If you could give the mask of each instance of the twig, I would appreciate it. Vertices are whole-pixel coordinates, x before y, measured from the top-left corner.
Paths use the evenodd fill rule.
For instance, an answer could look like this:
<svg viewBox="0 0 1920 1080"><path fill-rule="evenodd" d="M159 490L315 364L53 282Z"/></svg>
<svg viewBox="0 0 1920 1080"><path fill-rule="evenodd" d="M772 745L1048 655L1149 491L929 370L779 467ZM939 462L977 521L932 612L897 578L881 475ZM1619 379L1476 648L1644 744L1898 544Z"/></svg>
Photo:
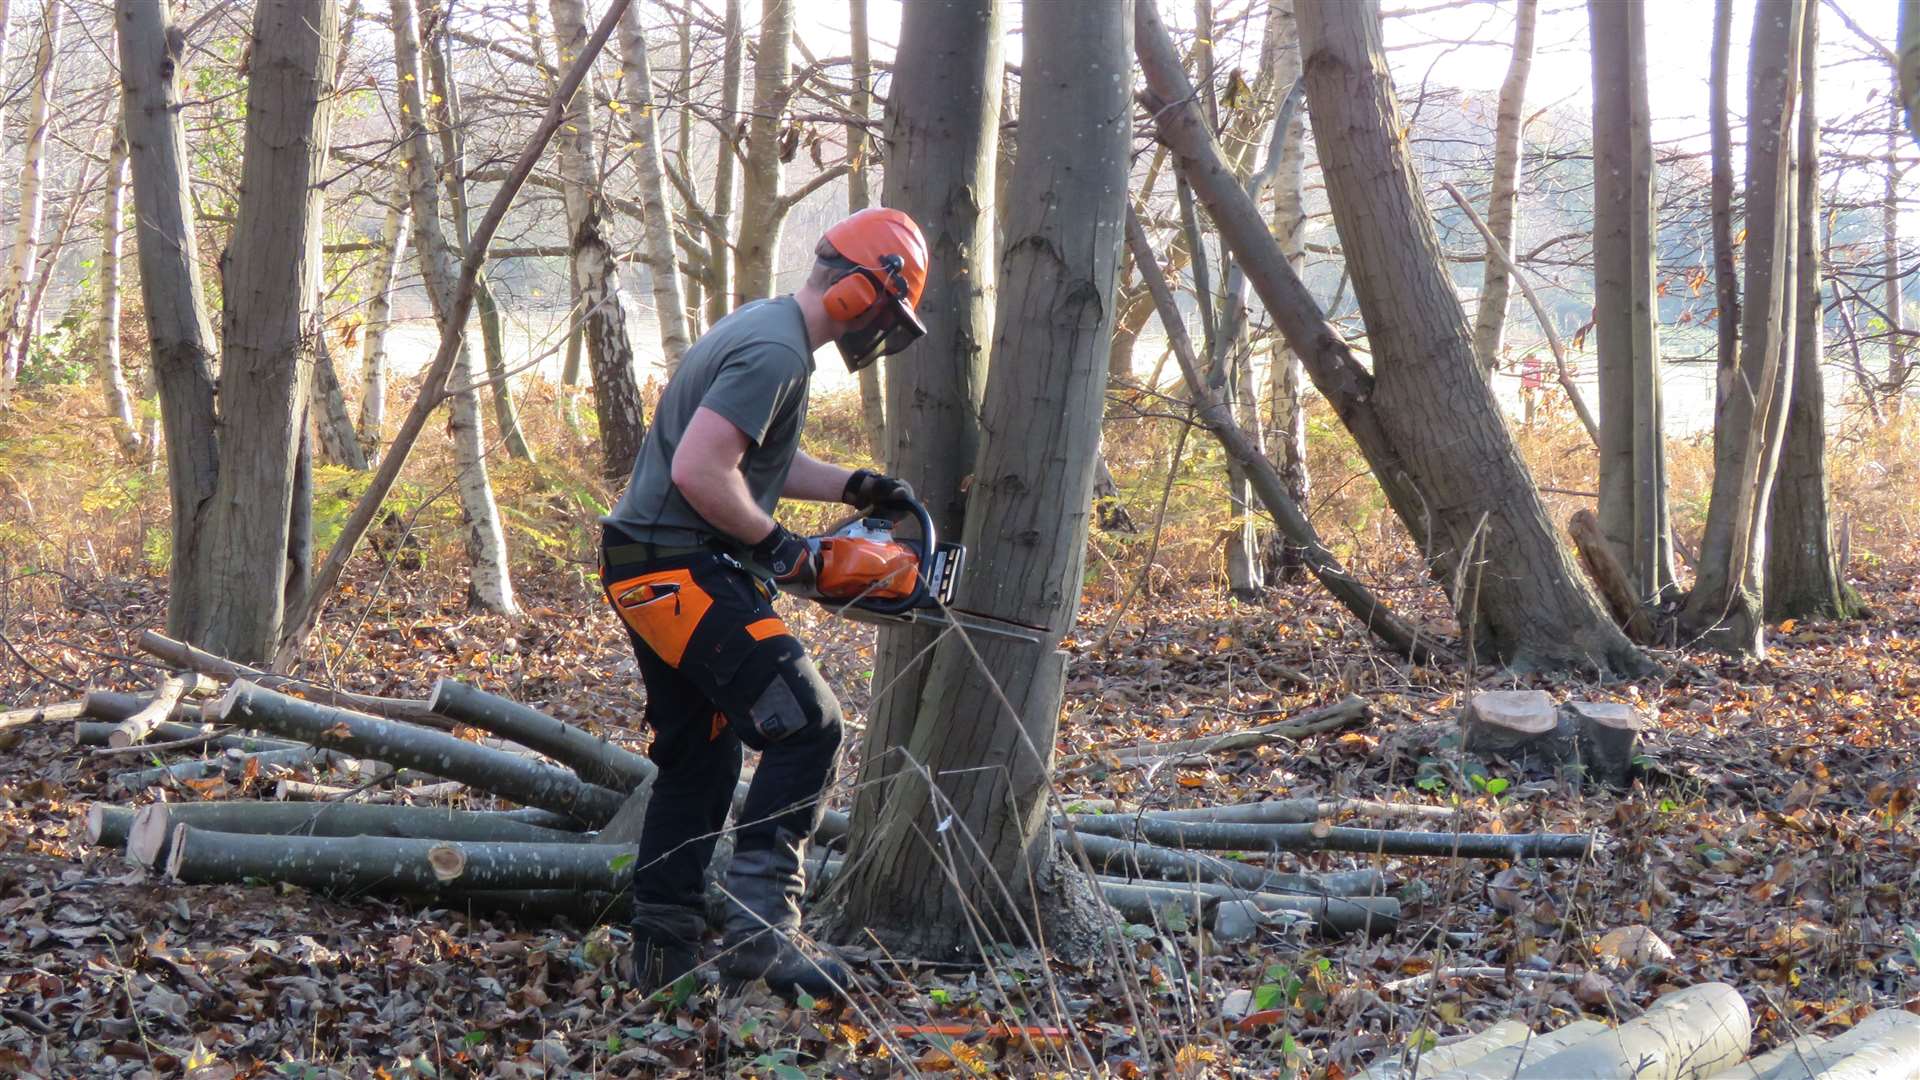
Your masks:
<svg viewBox="0 0 1920 1080"><path fill-rule="evenodd" d="M1545 979L1550 981L1572 983L1584 978L1583 973L1483 966L1438 968L1386 983L1381 986L1382 993L1393 993L1414 988L1442 977L1479 978L1510 978Z"/></svg>

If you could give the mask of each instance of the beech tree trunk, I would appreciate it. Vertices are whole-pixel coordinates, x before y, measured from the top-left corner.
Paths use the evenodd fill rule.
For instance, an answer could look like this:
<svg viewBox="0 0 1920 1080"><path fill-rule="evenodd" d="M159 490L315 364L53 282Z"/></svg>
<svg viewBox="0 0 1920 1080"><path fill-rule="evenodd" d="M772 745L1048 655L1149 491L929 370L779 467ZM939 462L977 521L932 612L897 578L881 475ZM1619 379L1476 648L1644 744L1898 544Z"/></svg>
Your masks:
<svg viewBox="0 0 1920 1080"><path fill-rule="evenodd" d="M739 141L734 134L740 118L745 44L742 0L726 0L722 55L721 109L717 125L722 136L716 150L714 189L710 207L707 248L711 256L708 265L706 322L710 326L734 308L734 258L732 224L738 168L736 152Z"/></svg>
<svg viewBox="0 0 1920 1080"><path fill-rule="evenodd" d="M1903 282L1901 274L1899 220L1903 169L1898 158L1900 120L1903 107L1902 95L1898 91L1902 78L1897 71L1893 80L1895 92L1889 97L1887 141L1883 176L1884 192L1881 203L1883 279L1883 301L1888 357L1888 385L1896 398L1905 389L1910 365L1908 343L1901 331L1906 328Z"/></svg>
<svg viewBox="0 0 1920 1080"><path fill-rule="evenodd" d="M884 204L908 213L921 226L929 244L930 270L918 309L930 332L900 363L886 365L887 469L911 483L942 536L959 537L965 529L967 498L964 488L978 452L995 281L991 203L1000 99L1002 21L1000 0L926 0L904 8L897 64L905 76L894 81L887 122L892 157L885 174ZM875 641L873 687L880 693L871 701L856 803L862 823L875 824L890 786L880 781L905 765L900 755L918 716L928 666L924 653L939 634L923 626L882 627Z"/></svg>
<svg viewBox="0 0 1920 1080"><path fill-rule="evenodd" d="M1303 514L1309 507L1311 480L1307 459L1306 376L1299 357L1279 334L1275 336L1269 359L1269 450L1277 462L1288 495ZM1305 272L1305 215L1304 205L1306 116L1302 102L1296 101L1280 137L1280 155L1273 183L1272 230L1284 258L1296 277ZM1275 64L1276 85L1284 87L1300 84L1302 59L1294 0L1270 0L1268 18L1275 21L1282 45ZM1297 580L1307 569L1301 550L1283 542L1268 574L1282 580Z"/></svg>
<svg viewBox="0 0 1920 1080"><path fill-rule="evenodd" d="M603 231L604 201L596 163L593 90L584 86L570 101L568 118L556 138L570 243L573 276L580 288L584 339L599 429L602 477L617 488L630 474L644 438L645 420L622 301L617 263ZM582 0L551 0L550 7L560 63L565 66L581 53L587 39L586 9Z"/></svg>
<svg viewBox="0 0 1920 1080"><path fill-rule="evenodd" d="M1508 71L1500 89L1493 152L1493 168L1486 223L1504 250L1515 251L1517 231L1517 180L1523 155L1525 95L1533 54L1539 0L1517 0L1514 42ZM1498 366L1503 346L1511 282L1504 263L1489 257L1485 263L1474 328L1474 353L1483 369L1491 374Z"/></svg>
<svg viewBox="0 0 1920 1080"><path fill-rule="evenodd" d="M1785 0L1757 7L1750 57L1746 194L1745 299L1737 364L1720 367L1714 431L1714 478L1695 585L1681 614L1681 631L1729 652L1751 655L1763 653L1764 581L1768 511L1792 384L1779 376L1792 336L1798 297L1794 289L1795 113L1799 77L1803 0Z"/></svg>
<svg viewBox="0 0 1920 1080"><path fill-rule="evenodd" d="M846 125L847 158L851 168L848 177L848 209L850 214L871 206L869 178L871 146L866 127L871 111L871 66L867 0L849 0L852 87L848 107L854 118ZM876 460L885 460L888 452L883 377L888 362L882 357L858 372L863 422L866 431L870 456Z"/></svg>
<svg viewBox="0 0 1920 1080"><path fill-rule="evenodd" d="M1790 357L1791 386L1783 445L1772 499L1768 533L1765 604L1767 620L1777 621L1788 618L1848 618L1860 613L1863 605L1845 580L1834 550L1825 459L1824 326L1821 277L1822 209L1819 180L1819 121L1816 109L1818 4L1807 4L1801 52L1802 97L1798 125L1799 168L1796 237L1798 252L1795 282L1796 319Z"/></svg>
<svg viewBox="0 0 1920 1080"><path fill-rule="evenodd" d="M1730 370L1736 365L1740 319L1739 281L1734 260L1732 217L1733 178L1729 100L1729 77L1732 17L1732 0L1716 0L1710 56L1709 89L1710 171L1710 226L1714 265L1716 308L1718 313L1716 356L1719 370Z"/></svg>
<svg viewBox="0 0 1920 1080"><path fill-rule="evenodd" d="M363 454L371 467L377 465L384 443L387 384L387 337L392 321L392 300L405 253L410 217L409 199L405 196L405 169L395 170L396 190L388 195L377 252L373 260L374 279L362 341L360 413L356 427Z"/></svg>
<svg viewBox="0 0 1920 1080"><path fill-rule="evenodd" d="M402 151L406 161L414 245L438 326L443 335L464 330L449 327L457 269L441 227L436 161L427 135L419 40L416 34L413 0L392 0L391 9L401 103ZM465 519L464 537L470 564L469 601L476 607L502 614L517 614L504 536L485 461L485 444L478 398L473 386L472 356L462 336L448 380L450 395L449 432L453 439L461 505Z"/></svg>
<svg viewBox="0 0 1920 1080"><path fill-rule="evenodd" d="M1038 644L1008 637L967 641L948 639L937 645L906 755L927 771L900 771L878 822L855 827L866 858L852 874L837 925L846 936L874 932L891 947L915 955L949 955L982 940L1033 943L1041 926L1055 954L1087 956L1098 939L1093 888L1064 860L1055 858L1047 797L1066 658L1059 646L1079 607L1127 191L1132 112L1129 86L1131 21L1125 4L1037 4L1026 8L1022 105L992 365L964 534L973 565L961 586L961 607L1038 628Z"/></svg>
<svg viewBox="0 0 1920 1080"><path fill-rule="evenodd" d="M321 281L322 182L328 157L337 62L337 4L324 0L262 0L255 12L241 193L234 230L223 264L225 282L218 428L220 466L198 553L202 569L189 641L242 662L270 658L280 638L289 601L298 602L306 589L309 490L301 462L311 382L311 338L321 331L317 316Z"/></svg>
<svg viewBox="0 0 1920 1080"><path fill-rule="evenodd" d="M1629 579L1639 604L1651 607L1674 582L1666 490L1657 321L1654 184L1645 51L1644 0L1590 0L1588 7L1594 85L1596 333L1598 351L1600 411L1599 521Z"/></svg>
<svg viewBox="0 0 1920 1080"><path fill-rule="evenodd" d="M313 367L313 383L311 394L312 425L325 462L360 471L368 469L368 463L361 449L330 348L325 339L324 323L316 326L311 343L310 361Z"/></svg>
<svg viewBox="0 0 1920 1080"><path fill-rule="evenodd" d="M96 269L99 307L96 317L96 369L116 438L123 453L132 458L142 451L142 440L136 422L121 357L120 341L121 319L121 256L125 231L124 208L128 179L128 147L124 124L118 124L115 131L105 172L101 214L101 251ZM4 21L5 13L0 9L0 21Z"/></svg>
<svg viewBox="0 0 1920 1080"><path fill-rule="evenodd" d="M1898 82L1908 133L1920 144L1920 0L1902 0L1898 25Z"/></svg>
<svg viewBox="0 0 1920 1080"><path fill-rule="evenodd" d="M1387 498L1429 558L1435 576L1447 585L1472 649L1519 668L1596 668L1604 672L1643 672L1648 663L1615 627L1560 544L1472 354L1469 334L1412 172L1373 22L1362 7L1302 0L1299 6L1310 108L1335 213L1374 349L1375 371L1360 368L1289 266L1247 194L1228 175L1192 107L1168 38L1150 2L1138 4L1142 68L1158 103L1157 124L1277 322L1372 464Z"/></svg>
<svg viewBox="0 0 1920 1080"><path fill-rule="evenodd" d="M762 0L760 25L754 58L752 104L748 115L739 235L737 239L733 306L772 295L775 264L787 209L784 204L785 178L780 144L789 92L795 0Z"/></svg>
<svg viewBox="0 0 1920 1080"><path fill-rule="evenodd" d="M650 276L666 374L672 375L691 341L673 234L674 220L668 213L665 195L665 178L647 45L637 8L629 6L620 24L621 74L621 97L630 132L641 203L646 212L641 261Z"/></svg>
<svg viewBox="0 0 1920 1080"><path fill-rule="evenodd" d="M43 187L47 140L51 125L51 101L57 90L55 83L64 6L56 2L44 5L40 40L30 84L32 88L18 178L18 208L9 260L0 267L0 408L4 406L16 382L34 332L26 299L35 284L44 200Z"/></svg>

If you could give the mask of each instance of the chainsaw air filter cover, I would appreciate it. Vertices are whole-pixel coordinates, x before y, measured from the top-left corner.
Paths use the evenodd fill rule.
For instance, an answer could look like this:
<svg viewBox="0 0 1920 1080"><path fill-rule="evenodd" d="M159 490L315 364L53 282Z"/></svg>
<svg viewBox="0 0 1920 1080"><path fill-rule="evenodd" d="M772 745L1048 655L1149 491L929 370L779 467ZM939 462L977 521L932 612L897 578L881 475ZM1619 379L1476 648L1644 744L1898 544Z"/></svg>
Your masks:
<svg viewBox="0 0 1920 1080"><path fill-rule="evenodd" d="M915 550L897 541L839 535L822 538L820 542L821 564L817 579L817 588L822 597L845 600L862 599L897 600L913 596L919 582L919 557Z"/></svg>

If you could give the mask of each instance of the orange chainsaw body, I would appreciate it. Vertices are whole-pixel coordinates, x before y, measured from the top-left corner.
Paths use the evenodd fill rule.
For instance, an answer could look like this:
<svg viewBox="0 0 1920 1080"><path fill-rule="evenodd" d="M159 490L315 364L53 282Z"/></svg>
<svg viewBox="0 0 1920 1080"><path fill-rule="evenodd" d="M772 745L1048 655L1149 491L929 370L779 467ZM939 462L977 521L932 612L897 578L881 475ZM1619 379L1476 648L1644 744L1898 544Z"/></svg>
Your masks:
<svg viewBox="0 0 1920 1080"><path fill-rule="evenodd" d="M822 597L839 600L867 599L898 600L913 595L919 582L920 559L916 551L902 543L844 536L829 536L820 540L821 561L816 587Z"/></svg>

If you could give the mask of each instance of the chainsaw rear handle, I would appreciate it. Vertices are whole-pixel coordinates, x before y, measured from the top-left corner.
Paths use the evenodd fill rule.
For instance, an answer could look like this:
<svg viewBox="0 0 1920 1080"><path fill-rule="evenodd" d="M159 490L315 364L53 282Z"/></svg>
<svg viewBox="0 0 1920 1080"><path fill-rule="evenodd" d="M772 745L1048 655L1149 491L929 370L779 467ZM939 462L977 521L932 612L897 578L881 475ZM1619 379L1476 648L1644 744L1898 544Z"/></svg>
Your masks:
<svg viewBox="0 0 1920 1080"><path fill-rule="evenodd" d="M904 507L917 522L921 531L916 558L920 572L914 590L906 596L892 600L873 598L866 598L838 601L827 600L823 602L835 607L857 607L875 614L888 616L903 615L921 605L927 596L925 583L928 558L937 548L936 530L929 513L921 502L912 497L894 505Z"/></svg>

